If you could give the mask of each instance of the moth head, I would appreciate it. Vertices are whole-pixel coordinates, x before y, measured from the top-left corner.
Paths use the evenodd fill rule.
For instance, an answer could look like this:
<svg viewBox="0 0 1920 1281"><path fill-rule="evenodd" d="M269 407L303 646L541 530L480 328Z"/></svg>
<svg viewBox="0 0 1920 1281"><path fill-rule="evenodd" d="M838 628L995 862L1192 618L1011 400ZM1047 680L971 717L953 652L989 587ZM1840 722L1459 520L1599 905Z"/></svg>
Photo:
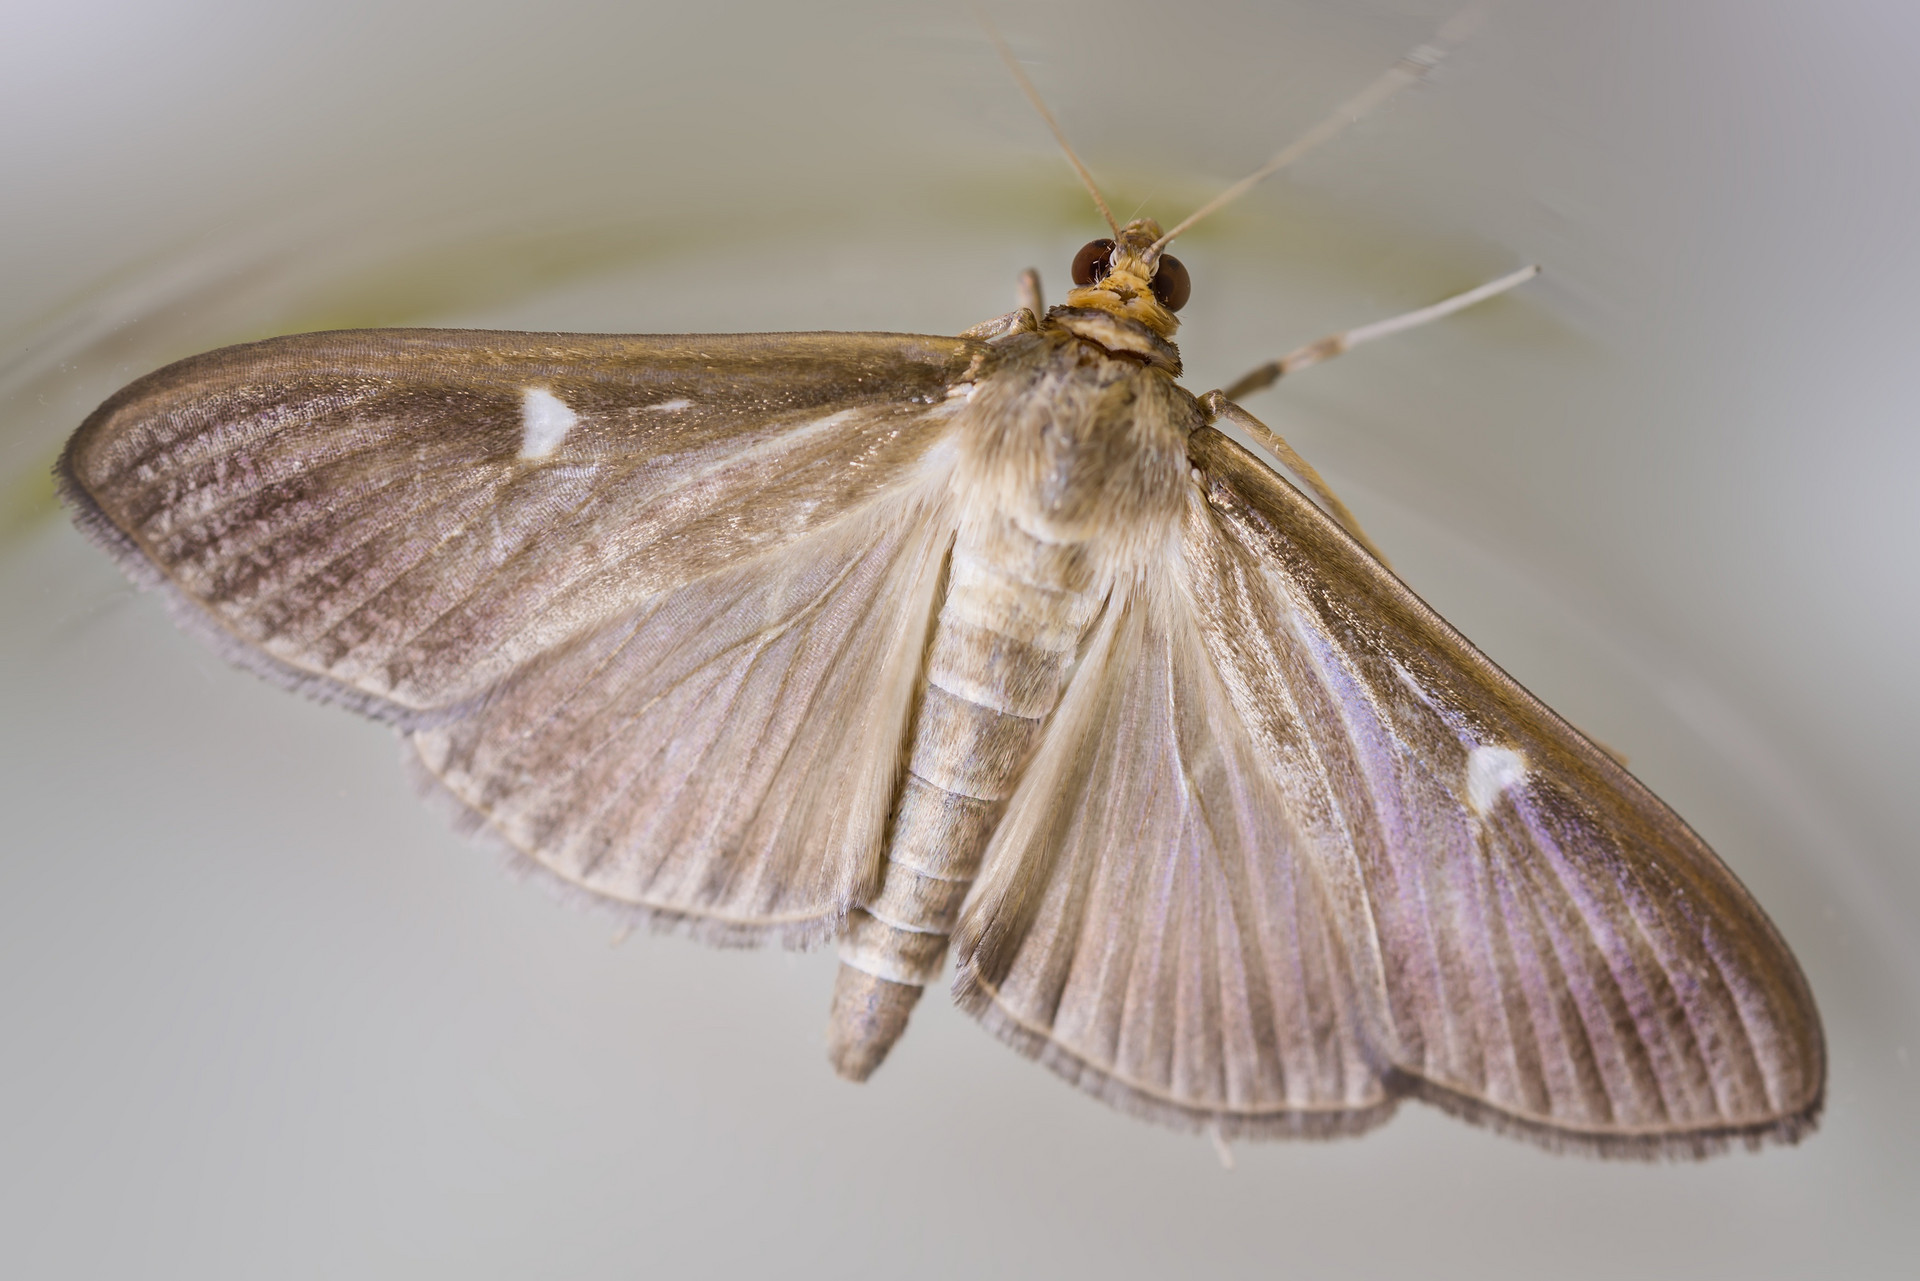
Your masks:
<svg viewBox="0 0 1920 1281"><path fill-rule="evenodd" d="M1072 275L1076 286L1065 299L1069 307L1098 309L1145 325L1162 338L1170 338L1179 326L1174 314L1190 297L1190 277L1182 263L1156 246L1163 232L1151 218L1132 221L1113 239L1094 240L1081 249L1073 262Z"/></svg>

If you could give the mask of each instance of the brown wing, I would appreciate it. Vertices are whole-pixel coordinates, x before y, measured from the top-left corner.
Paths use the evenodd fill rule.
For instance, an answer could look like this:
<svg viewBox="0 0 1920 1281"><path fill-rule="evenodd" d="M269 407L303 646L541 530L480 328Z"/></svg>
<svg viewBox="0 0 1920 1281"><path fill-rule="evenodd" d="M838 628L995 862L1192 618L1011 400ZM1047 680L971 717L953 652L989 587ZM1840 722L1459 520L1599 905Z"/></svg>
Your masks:
<svg viewBox="0 0 1920 1281"><path fill-rule="evenodd" d="M824 935L872 880L951 519L944 513L956 387L986 348L972 340L883 335L609 337L441 331L372 331L302 336L210 353L143 378L110 401L78 431L61 463L63 486L81 521L140 581L164 587L180 616L237 660L280 681L411 728L422 764L466 815L575 888L728 942Z"/></svg>
<svg viewBox="0 0 1920 1281"><path fill-rule="evenodd" d="M81 523L141 582L164 587L181 618L237 661L280 681L406 726L440 720L537 653L617 617L639 601L798 539L910 478L947 428L940 402L986 347L973 339L861 334L613 336L386 329L303 335L217 351L157 371L108 400L76 433L60 463L61 484Z"/></svg>
<svg viewBox="0 0 1920 1281"><path fill-rule="evenodd" d="M1359 1003L1337 929L1339 888L1320 877L1311 834L1269 774L1203 647L1193 610L1164 568L1159 577L1116 594L986 857L986 872L957 934L957 999L997 1034L1094 1094L1125 1109L1172 1124L1257 1136L1357 1132L1387 1119L1394 1105L1361 1035Z"/></svg>
<svg viewBox="0 0 1920 1281"><path fill-rule="evenodd" d="M1823 1052L1818 1016L1793 958L1757 906L1697 838L1640 785L1485 660L1307 500L1224 436L1197 431L1189 455L1203 476L1166 569L1116 597L987 856L987 871L958 933L957 997L998 1033L1097 1095L1160 1120L1256 1135L1339 1132L1375 1123L1407 1092L1545 1142L1619 1154L1703 1153L1734 1139L1793 1138L1813 1122L1822 1098Z"/></svg>
<svg viewBox="0 0 1920 1281"><path fill-rule="evenodd" d="M1368 1033L1407 1089L1473 1119L1517 1129L1545 1141L1629 1154L1702 1153L1735 1139L1796 1138L1816 1119L1824 1088L1824 1042L1811 994L1789 950L1754 901L1691 830L1643 786L1488 661L1294 489L1225 437L1209 429L1195 433L1188 450L1207 487L1208 510L1188 524L1186 564L1206 646L1269 770L1289 777L1298 802L1319 793L1334 807L1315 850L1327 879L1361 884L1365 907L1344 922L1352 967L1378 994Z"/></svg>

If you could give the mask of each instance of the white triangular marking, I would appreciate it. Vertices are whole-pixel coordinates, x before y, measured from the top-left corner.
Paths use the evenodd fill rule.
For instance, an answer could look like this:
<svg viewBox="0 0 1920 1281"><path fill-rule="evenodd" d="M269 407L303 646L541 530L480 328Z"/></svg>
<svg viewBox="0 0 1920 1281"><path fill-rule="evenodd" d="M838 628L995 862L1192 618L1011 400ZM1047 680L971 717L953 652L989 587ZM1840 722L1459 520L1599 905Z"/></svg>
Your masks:
<svg viewBox="0 0 1920 1281"><path fill-rule="evenodd" d="M523 459L538 459L547 457L555 451L579 420L577 414L553 393L545 388L530 387L523 390L523 442L519 457Z"/></svg>
<svg viewBox="0 0 1920 1281"><path fill-rule="evenodd" d="M1527 770L1526 760L1518 751L1502 746L1481 746L1471 750L1467 764L1467 790L1469 803L1476 813L1483 816L1491 811L1506 790L1524 781Z"/></svg>

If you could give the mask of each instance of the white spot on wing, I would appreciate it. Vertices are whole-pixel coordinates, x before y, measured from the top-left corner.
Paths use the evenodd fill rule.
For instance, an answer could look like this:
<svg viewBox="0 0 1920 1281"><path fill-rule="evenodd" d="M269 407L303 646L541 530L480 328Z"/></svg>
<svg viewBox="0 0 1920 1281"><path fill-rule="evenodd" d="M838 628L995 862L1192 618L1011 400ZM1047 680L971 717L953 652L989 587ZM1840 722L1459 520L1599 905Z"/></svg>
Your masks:
<svg viewBox="0 0 1920 1281"><path fill-rule="evenodd" d="M523 459L538 459L548 457L556 450L579 420L577 414L548 388L529 387L524 389L522 410L523 442L519 457Z"/></svg>
<svg viewBox="0 0 1920 1281"><path fill-rule="evenodd" d="M684 398L676 398L643 407L647 412L676 412L692 407L691 400Z"/></svg>
<svg viewBox="0 0 1920 1281"><path fill-rule="evenodd" d="M1527 770L1526 760L1518 751L1502 746L1479 746L1470 752L1467 764L1467 790L1469 803L1476 813L1483 816L1489 813L1508 789L1524 781Z"/></svg>

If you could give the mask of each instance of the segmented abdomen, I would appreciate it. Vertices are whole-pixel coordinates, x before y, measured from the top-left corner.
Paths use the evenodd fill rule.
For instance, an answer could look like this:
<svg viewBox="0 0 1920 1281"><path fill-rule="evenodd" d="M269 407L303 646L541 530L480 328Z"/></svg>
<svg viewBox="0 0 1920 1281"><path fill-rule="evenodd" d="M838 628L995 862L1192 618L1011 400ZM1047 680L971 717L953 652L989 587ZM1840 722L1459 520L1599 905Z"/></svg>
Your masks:
<svg viewBox="0 0 1920 1281"><path fill-rule="evenodd" d="M999 517L980 527L963 529L953 553L948 587L928 654L925 691L916 712L906 774L892 816L881 889L867 907L853 910L839 946L843 969L835 1007L835 1061L842 1062L841 1041L856 1031L842 1019L845 1000L873 1000L873 987L861 974L918 990L938 975L961 907L1007 799L1016 787L1070 676L1081 639L1099 611L1102 598L1083 544L1044 543ZM904 1029L904 1007L891 1030L867 1020L857 1031L858 1040L892 1039ZM856 1047L876 1066L886 1044Z"/></svg>

